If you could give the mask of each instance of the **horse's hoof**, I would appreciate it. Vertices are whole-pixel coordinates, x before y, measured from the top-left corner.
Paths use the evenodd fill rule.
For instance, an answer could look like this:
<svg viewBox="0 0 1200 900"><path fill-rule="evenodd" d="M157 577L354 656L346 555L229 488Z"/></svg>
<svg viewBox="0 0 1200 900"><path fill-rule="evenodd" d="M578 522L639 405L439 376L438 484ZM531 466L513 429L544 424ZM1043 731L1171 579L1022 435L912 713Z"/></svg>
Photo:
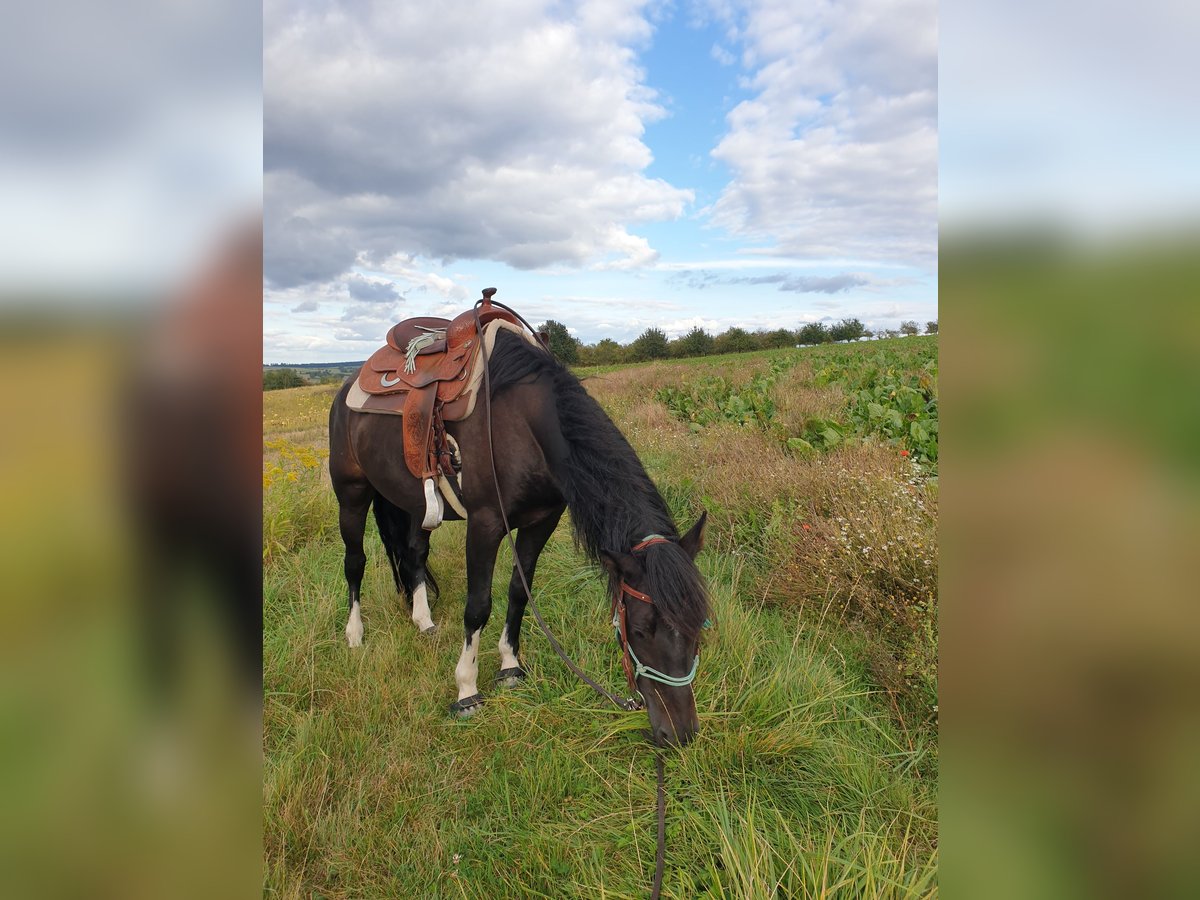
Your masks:
<svg viewBox="0 0 1200 900"><path fill-rule="evenodd" d="M494 680L494 684L499 687L508 688L514 688L519 686L527 678L527 674L520 666L500 670L497 674Z"/></svg>
<svg viewBox="0 0 1200 900"><path fill-rule="evenodd" d="M477 694L455 701L450 707L451 714L460 719L469 718L479 711L483 704L484 700L481 694Z"/></svg>
<svg viewBox="0 0 1200 900"><path fill-rule="evenodd" d="M423 635L432 635L437 632L437 627L436 623L435 623L419 631Z"/></svg>

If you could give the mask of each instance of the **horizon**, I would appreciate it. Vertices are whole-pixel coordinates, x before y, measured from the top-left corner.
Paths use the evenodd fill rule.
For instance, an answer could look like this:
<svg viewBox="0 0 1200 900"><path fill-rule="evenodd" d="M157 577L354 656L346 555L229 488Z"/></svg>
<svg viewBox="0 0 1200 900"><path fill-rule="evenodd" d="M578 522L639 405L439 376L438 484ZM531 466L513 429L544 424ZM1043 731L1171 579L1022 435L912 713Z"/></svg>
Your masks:
<svg viewBox="0 0 1200 900"><path fill-rule="evenodd" d="M629 364L642 364L661 360L675 361L713 356L746 353L769 352L776 350L799 349L830 345L858 343L918 337L938 337L938 332L927 332L924 327L931 322L936 324L936 319L925 323L917 323L919 330L913 334L906 334L896 329L882 329L878 330L867 327L867 333L860 337L846 340L828 341L818 344L798 343L791 347L779 347L708 353L697 356L678 357L674 356L628 363ZM267 363L264 359L262 368L315 368L361 366L368 360L369 355L360 359L344 360L324 360L308 362L283 361ZM751 335L769 333L773 330L760 329L755 331L747 331ZM581 345L593 349L602 340ZM619 345L626 350L635 338ZM668 335L668 340L672 341L676 339ZM720 335L709 335L714 338Z"/></svg>

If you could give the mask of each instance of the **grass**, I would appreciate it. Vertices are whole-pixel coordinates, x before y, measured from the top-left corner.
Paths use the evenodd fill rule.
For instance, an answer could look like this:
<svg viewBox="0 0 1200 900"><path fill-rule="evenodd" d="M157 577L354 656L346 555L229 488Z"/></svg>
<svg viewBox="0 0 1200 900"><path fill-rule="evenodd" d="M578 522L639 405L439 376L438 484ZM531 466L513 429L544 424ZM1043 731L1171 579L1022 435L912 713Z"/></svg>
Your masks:
<svg viewBox="0 0 1200 900"><path fill-rule="evenodd" d="M264 546L264 892L277 897L644 897L650 888L655 852L655 783L644 714L613 711L566 670L527 616L522 655L532 678L516 691L494 692L482 713L465 723L449 719L464 593L463 530L450 523L434 533L431 563L444 589L432 610L442 629L432 639L418 635L396 593L372 524L364 596L365 645L352 654L344 643L345 593L335 505L319 455L332 386L272 392L264 396L265 533L278 539ZM769 438L749 430L694 434L651 399L656 389L706 369L693 361L609 370L585 382L627 434L684 526L705 506L711 510L709 546L699 560L712 589L717 627L706 637L696 689L703 730L692 746L667 753L667 860L663 897L915 897L936 894L936 714L919 719L919 702L878 677L877 658L895 659L893 641L867 612L887 565L830 560L826 578L799 571L814 527L840 534L836 516L859 516L863 527L887 528L895 492L922 492L927 511L935 502L888 449L864 443L805 460L764 454ZM545 550L534 587L550 626L583 667L615 687L624 682L608 625L602 579L574 548L564 522ZM504 609L497 601L480 658L480 683L487 686L500 664L495 646ZM731 376L762 369L771 353L706 361ZM937 523L928 515L909 526L926 538ZM503 548L496 573L508 573L508 553ZM493 596L503 598L506 584L498 575Z"/></svg>

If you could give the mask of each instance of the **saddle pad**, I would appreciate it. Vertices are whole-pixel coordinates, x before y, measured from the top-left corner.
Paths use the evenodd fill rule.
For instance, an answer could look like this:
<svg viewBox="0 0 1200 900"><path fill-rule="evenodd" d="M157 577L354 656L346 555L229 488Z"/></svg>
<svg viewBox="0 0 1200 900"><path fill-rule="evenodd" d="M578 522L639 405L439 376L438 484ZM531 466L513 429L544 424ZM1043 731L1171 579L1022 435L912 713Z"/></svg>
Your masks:
<svg viewBox="0 0 1200 900"><path fill-rule="evenodd" d="M360 387L359 377L379 377L369 369L369 361L363 367L348 391L346 402L348 407L359 412L395 415L402 415L408 391L386 394L369 394ZM443 420L448 422L459 421L468 417L473 412L478 389L483 379L483 363L484 353L476 355L467 379L467 384L459 398L445 404L442 411ZM520 326L502 319L495 319L484 326L484 347L490 357L498 330L504 329L520 336L533 345L541 348L535 337Z"/></svg>

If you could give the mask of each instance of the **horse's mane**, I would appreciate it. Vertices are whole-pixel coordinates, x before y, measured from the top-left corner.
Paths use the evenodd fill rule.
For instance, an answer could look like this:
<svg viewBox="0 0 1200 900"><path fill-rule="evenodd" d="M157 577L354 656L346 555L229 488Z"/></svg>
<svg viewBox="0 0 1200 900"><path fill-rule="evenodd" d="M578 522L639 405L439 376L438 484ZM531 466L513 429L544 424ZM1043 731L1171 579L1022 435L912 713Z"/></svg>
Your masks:
<svg viewBox="0 0 1200 900"><path fill-rule="evenodd" d="M547 352L503 330L499 332L489 362L492 396L519 382L544 378L553 391L559 428L569 452L564 460L552 465L570 510L576 540L593 560L599 561L601 551L629 554L631 547L650 533L670 538L673 543L652 545L639 555L646 575L645 588L669 626L688 639L695 639L709 613L706 584L689 555L678 544L678 531L663 499L623 434L572 373Z"/></svg>

